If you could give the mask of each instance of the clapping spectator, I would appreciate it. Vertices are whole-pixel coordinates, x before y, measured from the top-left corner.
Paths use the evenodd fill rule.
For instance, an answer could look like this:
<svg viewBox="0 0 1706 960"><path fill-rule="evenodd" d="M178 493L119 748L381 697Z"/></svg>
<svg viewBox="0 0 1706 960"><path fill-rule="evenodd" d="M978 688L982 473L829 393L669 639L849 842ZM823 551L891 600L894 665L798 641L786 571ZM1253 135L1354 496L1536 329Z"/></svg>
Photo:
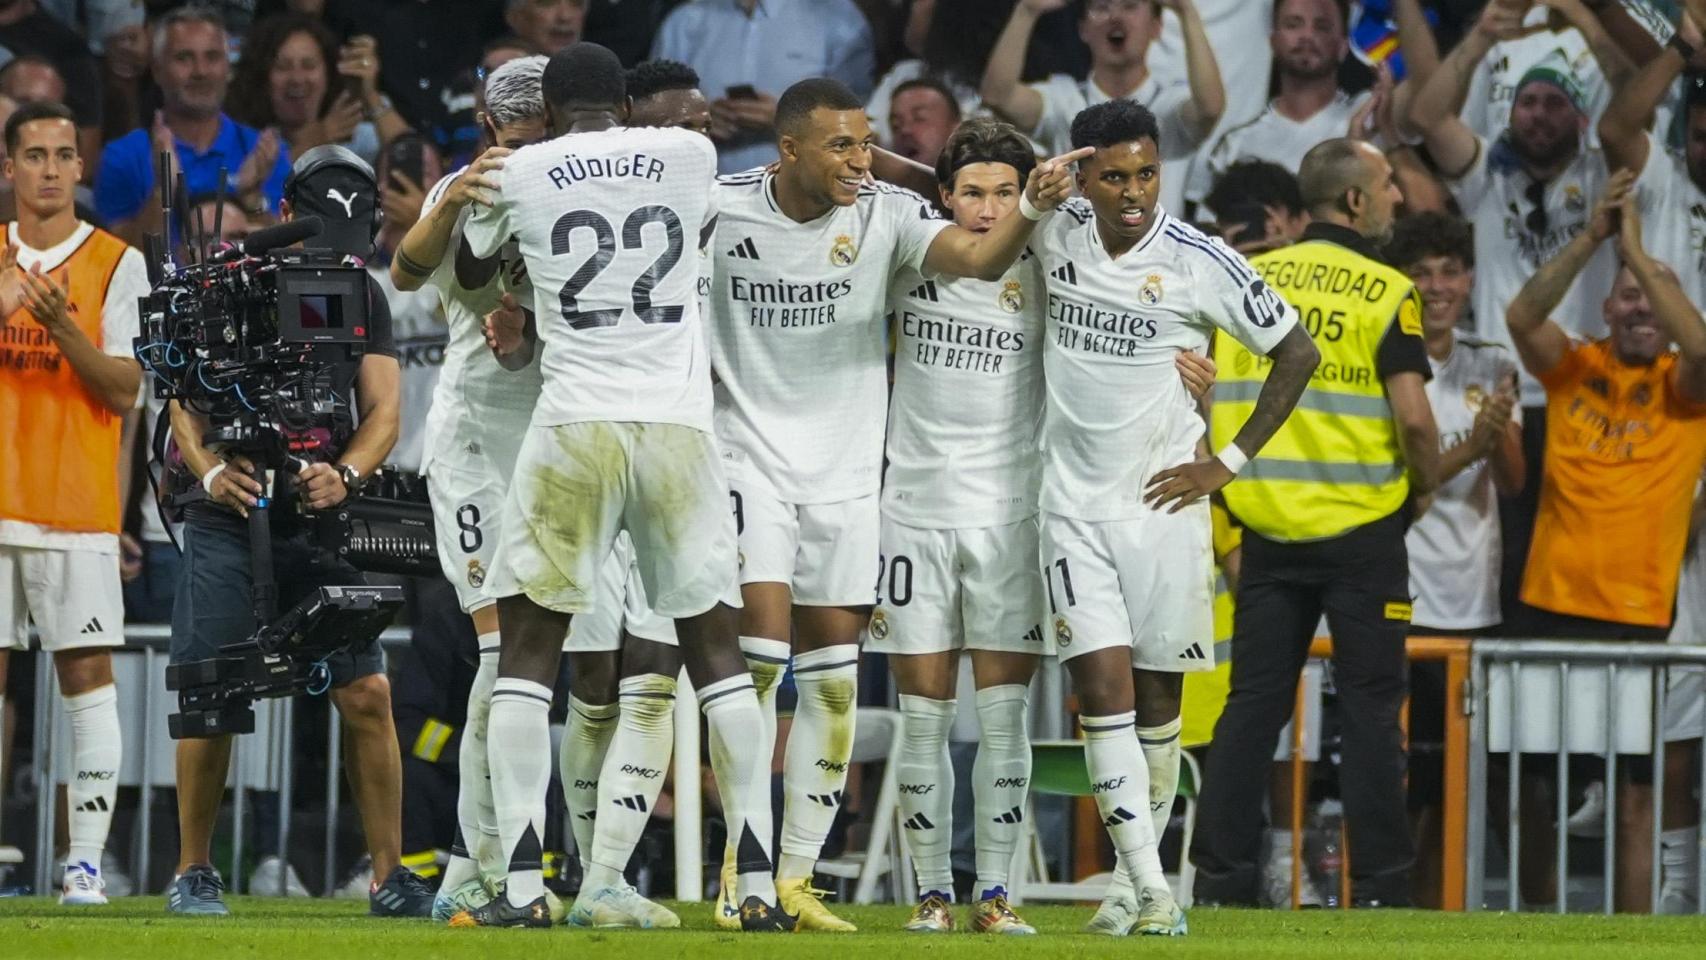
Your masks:
<svg viewBox="0 0 1706 960"><path fill-rule="evenodd" d="M234 81L227 105L232 118L258 129L276 127L294 156L327 142L347 146L369 163L377 164L382 146L409 129L376 85L381 68L376 43L372 37L357 36L340 49L331 31L315 19L299 14L285 14L258 21L249 33L234 71Z"/></svg>
<svg viewBox="0 0 1706 960"><path fill-rule="evenodd" d="M0 46L17 57L36 56L53 65L66 86L66 103L75 116L80 154L86 157L94 156L101 147L101 86L96 62L88 43L78 31L55 17L33 0L0 0ZM85 167L84 182L90 181L93 172Z"/></svg>
<svg viewBox="0 0 1706 960"><path fill-rule="evenodd" d="M1075 116L1087 106L1122 98L1143 104L1158 118L1161 135L1158 144L1162 163L1180 171L1217 123L1225 106L1225 95L1216 58L1208 43L1194 0L1090 0L1083 6L1078 33L1091 50L1091 72L1084 82L1059 73L1038 84L1020 84L1026 52L1039 17L1067 6L1067 0L1020 0L995 46L983 76L981 92L987 106L1038 141L1045 153L1062 153L1070 148L1070 127ZM1148 68L1147 53L1159 33L1163 8L1175 11L1183 24L1188 53L1186 76L1158 76ZM1185 177L1177 175L1161 179L1161 207L1177 215L1184 213Z"/></svg>
<svg viewBox="0 0 1706 960"><path fill-rule="evenodd" d="M165 153L183 174L188 194L210 193L223 186L251 216L276 212L289 168L289 156L276 130L259 131L237 122L222 112L230 77L226 30L219 16L190 6L165 15L153 28L154 76L162 92L163 104L150 129L136 129L107 145L102 154L96 182L96 207L118 235L137 245L146 233L160 230L159 184L155 183L157 157Z"/></svg>
<svg viewBox="0 0 1706 960"><path fill-rule="evenodd" d="M1529 0L1488 0L1487 9L1502 23L1516 25L1497 39L1475 65L1459 116L1480 137L1494 141L1509 125L1517 81L1536 65L1557 55L1567 64L1582 90L1585 111L1595 119L1605 111L1613 87L1632 73L1632 66L1596 18L1593 8L1608 4L1575 0L1551 0L1545 3L1533 3Z"/></svg>
<svg viewBox="0 0 1706 960"><path fill-rule="evenodd" d="M1506 319L1522 362L1545 386L1549 409L1540 510L1523 584L1522 601L1546 614L1537 635L1612 640L1663 640L1668 633L1688 536L1697 480L1706 464L1706 321L1687 299L1674 272L1645 250L1631 172L1619 171L1595 206L1586 228L1534 274L1511 304ZM1616 901L1619 911L1645 911L1651 902L1652 767L1644 755L1619 764L1616 882ZM1602 309L1610 335L1592 342L1574 341L1551 315L1597 249L1615 234L1622 265ZM1674 813L1692 807L1689 776L1666 777L1665 806ZM1697 740L1667 743L1665 763L1686 765Z"/></svg>
<svg viewBox="0 0 1706 960"><path fill-rule="evenodd" d="M691 65L701 78L701 87L712 100L712 138L718 143L720 172L731 173L776 160L773 132L777 97L797 80L821 76L839 80L863 100L873 87L874 49L871 27L852 0L694 0L669 14L654 44L651 58L676 60Z"/></svg>

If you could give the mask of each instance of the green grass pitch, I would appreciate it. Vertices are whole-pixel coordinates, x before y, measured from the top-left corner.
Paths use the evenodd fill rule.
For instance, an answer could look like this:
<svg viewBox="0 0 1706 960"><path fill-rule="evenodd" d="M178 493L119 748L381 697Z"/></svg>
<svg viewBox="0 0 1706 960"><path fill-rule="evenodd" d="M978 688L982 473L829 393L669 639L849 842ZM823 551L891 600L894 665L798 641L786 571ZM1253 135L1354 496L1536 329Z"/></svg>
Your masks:
<svg viewBox="0 0 1706 960"><path fill-rule="evenodd" d="M102 960L221 960L266 958L381 960L394 957L547 960L569 957L603 960L735 957L745 960L797 960L831 955L838 960L914 960L1003 956L1081 958L1131 955L1232 958L1365 957L1387 960L1586 957L1621 960L1637 957L1706 958L1706 918L1453 914L1413 911L1290 912L1200 909L1190 912L1192 935L1181 940L1142 939L1112 940L1077 933L1090 907L1029 905L1021 913L1041 930L1038 937L999 940L963 932L934 936L907 934L897 929L907 912L902 906L834 907L862 928L852 935L745 936L714 930L705 904L671 905L681 913L687 928L675 931L453 930L425 921L389 921L366 918L364 902L232 898L229 918L180 918L166 915L162 896L117 899L107 908L71 910L47 898L0 899L0 958L98 958Z"/></svg>

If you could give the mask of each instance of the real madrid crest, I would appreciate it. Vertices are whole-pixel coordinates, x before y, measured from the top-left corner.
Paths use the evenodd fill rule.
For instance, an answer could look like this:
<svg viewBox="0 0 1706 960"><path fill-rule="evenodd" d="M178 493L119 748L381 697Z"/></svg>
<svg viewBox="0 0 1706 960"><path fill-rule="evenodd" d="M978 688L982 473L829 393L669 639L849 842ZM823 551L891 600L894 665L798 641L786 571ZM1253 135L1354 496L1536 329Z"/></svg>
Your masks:
<svg viewBox="0 0 1706 960"><path fill-rule="evenodd" d="M838 235L830 252L829 258L832 265L839 267L847 267L853 264L857 256L857 249L854 245L851 237L846 235Z"/></svg>
<svg viewBox="0 0 1706 960"><path fill-rule="evenodd" d="M1580 213L1586 209L1586 201L1580 186L1576 184L1568 184L1565 188L1565 196L1564 203L1566 210L1572 213Z"/></svg>
<svg viewBox="0 0 1706 960"><path fill-rule="evenodd" d="M872 639L880 641L885 640L890 632L890 626L887 622L885 611L880 607L873 610L869 624L869 632Z"/></svg>
<svg viewBox="0 0 1706 960"><path fill-rule="evenodd" d="M1486 401L1486 392L1479 384L1470 384L1464 390L1464 401L1466 406L1472 414L1478 414Z"/></svg>
<svg viewBox="0 0 1706 960"><path fill-rule="evenodd" d="M1159 303L1163 295L1162 279L1160 275L1152 273L1148 275L1139 292L1139 299L1142 304L1148 306L1154 306Z"/></svg>
<svg viewBox="0 0 1706 960"><path fill-rule="evenodd" d="M1072 632L1064 617L1056 616L1054 623L1054 629L1055 639L1058 646L1063 647L1067 646L1071 643L1072 637Z"/></svg>
<svg viewBox="0 0 1706 960"><path fill-rule="evenodd" d="M1022 311L1025 302L1021 282L1016 280L1010 280L1005 283L998 297L998 303L1003 310L1010 313L1016 314Z"/></svg>
<svg viewBox="0 0 1706 960"><path fill-rule="evenodd" d="M486 574L483 564L477 558L468 560L467 567L467 580L470 587L477 589L483 585Z"/></svg>

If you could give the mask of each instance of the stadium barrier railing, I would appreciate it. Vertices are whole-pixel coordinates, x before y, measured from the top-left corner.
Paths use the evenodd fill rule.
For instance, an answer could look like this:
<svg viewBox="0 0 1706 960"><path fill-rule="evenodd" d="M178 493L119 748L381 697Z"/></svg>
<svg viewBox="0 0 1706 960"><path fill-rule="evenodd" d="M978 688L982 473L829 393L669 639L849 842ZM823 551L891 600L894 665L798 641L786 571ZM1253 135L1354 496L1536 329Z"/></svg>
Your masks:
<svg viewBox="0 0 1706 960"><path fill-rule="evenodd" d="M1672 722L1666 708L1674 671L1706 669L1706 647L1661 643L1512 639L1475 641L1470 656L1468 818L1466 895L1469 909L1484 909L1487 884L1489 755L1506 754L1506 910L1522 908L1520 876L1521 842L1521 771L1524 755L1550 755L1555 765L1555 912L1568 912L1569 884L1570 761L1573 756L1598 756L1604 763L1605 801L1602 913L1611 914L1615 907L1618 825L1617 775L1620 756L1652 756L1651 910L1660 911L1665 775L1664 751ZM1696 849L1696 911L1706 907L1706 842ZM1697 823L1706 822L1706 761L1699 766ZM1699 732L1678 731L1675 741L1698 738Z"/></svg>

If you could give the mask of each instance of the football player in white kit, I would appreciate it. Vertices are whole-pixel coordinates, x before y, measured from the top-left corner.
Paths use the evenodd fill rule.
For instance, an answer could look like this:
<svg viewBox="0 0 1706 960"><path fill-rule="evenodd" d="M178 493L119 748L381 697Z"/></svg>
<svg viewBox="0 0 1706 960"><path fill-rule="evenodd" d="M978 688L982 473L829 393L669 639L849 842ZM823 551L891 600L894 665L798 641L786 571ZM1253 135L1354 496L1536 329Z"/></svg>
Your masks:
<svg viewBox="0 0 1706 960"><path fill-rule="evenodd" d="M1018 259L1037 219L1063 199L1071 185L1065 157L1039 164L1030 176L1021 210L982 234L939 220L920 196L900 188L868 182L874 138L861 100L836 81L816 77L792 85L777 102L778 165L718 179L710 306L712 363L718 375L716 424L740 538L743 610L740 640L765 706L763 742L774 744L774 690L791 655L799 697L784 763L785 806L776 884L785 910L800 917L800 929L851 931L854 926L828 912L809 885L817 857L840 806L852 746L859 637L869 619L879 555L879 490L887 391L884 314L891 281L908 266L929 278L945 275L998 279ZM714 914L721 925L735 924L735 902L724 896ZM724 858L724 889L730 887L728 855Z"/></svg>
<svg viewBox="0 0 1706 960"><path fill-rule="evenodd" d="M1207 495L1224 486L1269 439L1295 405L1320 357L1292 309L1266 286L1236 252L1166 213L1157 203L1161 179L1155 117L1143 106L1118 99L1086 109L1072 123L1072 144L1094 152L1077 167L1080 193L1031 241L1047 283L1047 326L1043 352L1048 403L1042 432L1041 551L1054 643L1073 676L1094 796L1121 863L1112 888L1090 927L1094 932L1182 935L1187 923L1162 874L1156 842L1171 807L1178 775L1181 673L1213 668L1213 560ZM1210 458L1196 455L1206 426L1173 367L1177 349L1206 350L1216 329L1272 359L1275 368L1257 400L1257 411L1229 448Z"/></svg>
<svg viewBox="0 0 1706 960"><path fill-rule="evenodd" d="M501 651L488 728L489 760L500 841L509 869L505 895L453 918L452 925L549 927L541 867L546 788L550 773L547 714L565 632L574 616L599 610L597 574L621 530L629 533L642 578L659 614L675 619L686 666L706 715L712 764L738 850L742 928L749 930L791 930L791 919L777 909L771 871L767 764L753 747L750 731L760 726L759 705L736 643L733 611L721 602L737 570L733 522L726 509L727 489L712 440L709 366L698 318L696 270L680 267L688 242L704 235L716 215L711 188L717 157L708 139L681 130L620 128L627 106L622 67L613 53L598 44L576 43L551 57L542 80L553 140L519 149L486 177L494 184L490 203L470 217L463 232L473 256L489 258L515 237L533 283L544 384L520 450L487 590L498 598Z"/></svg>
<svg viewBox="0 0 1706 960"><path fill-rule="evenodd" d="M954 776L948 752L961 650L970 651L981 735L972 779L976 818L976 898L970 923L977 933L1034 934L1007 902L1008 870L1023 828L1031 761L1026 694L1040 656L1047 652L1042 581L1037 570L1038 431L1043 407L1044 286L1037 259L1026 252L999 280L927 279L908 267L892 286L890 303L896 341L881 528L882 565L867 649L887 654L900 692L903 743L899 769L901 814L917 877L919 902L904 928L918 933L953 930L951 853ZM1030 142L1009 124L981 118L960 125L940 156L935 175L944 206L960 227L983 233L1014 211L1035 158ZM1214 365L1200 354L1180 353L1179 363L1194 393L1208 386Z"/></svg>
<svg viewBox="0 0 1706 960"><path fill-rule="evenodd" d="M493 72L483 90L482 120L489 149L476 163L444 178L428 194L429 211L405 240L391 270L401 289L429 284L437 289L452 329L451 344L429 418L425 457L441 557L464 608L475 620L481 648L460 755L459 815L462 834L433 907L437 920L487 901L506 871L499 853L486 764L486 725L498 656L497 610L482 588L497 544L500 513L526 424L540 391L541 377L536 357L494 358L483 348L481 314L506 298L531 298L524 265L513 248L484 262L471 256L461 234L472 205L486 201L487 171L499 169L509 152L544 138L545 120L541 83L546 57L511 60ZM639 679L627 685L650 694L629 722L641 736L624 738L625 769L657 778L673 744L673 728L652 722L659 709L668 714L677 670L672 624L649 611L624 536L597 576L602 597L611 599L571 628L563 646L574 664L569 720L562 743L562 780L584 873L589 873L600 772L608 747L619 738L617 652L626 642ZM637 899L656 925L671 925L672 915L619 884L615 896ZM667 676L667 691L653 680L653 672Z"/></svg>

